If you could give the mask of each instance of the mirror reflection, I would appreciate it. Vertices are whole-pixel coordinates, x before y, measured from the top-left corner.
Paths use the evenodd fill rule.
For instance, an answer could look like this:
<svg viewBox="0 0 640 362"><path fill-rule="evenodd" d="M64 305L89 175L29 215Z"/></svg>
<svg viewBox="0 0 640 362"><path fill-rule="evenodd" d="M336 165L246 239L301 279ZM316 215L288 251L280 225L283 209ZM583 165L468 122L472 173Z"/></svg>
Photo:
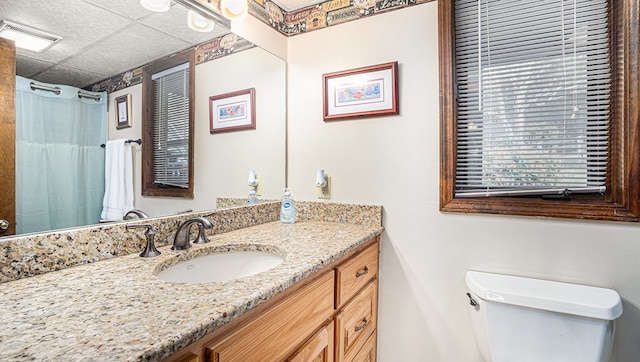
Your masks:
<svg viewBox="0 0 640 362"><path fill-rule="evenodd" d="M286 88L285 77L286 65L283 60L258 47L248 49L196 65L194 94L195 110L194 145L194 199L141 196L142 158L141 146L132 144L134 191L134 208L152 217L170 215L187 211L199 211L216 208L215 200L219 197L247 197L250 188L246 180L252 169L261 179L259 199L278 199L285 184L285 98ZM142 85L138 84L108 93L106 140L125 139L135 140L142 137ZM210 133L210 97L249 88L255 88L256 128L230 132ZM131 97L131 127L118 128L118 119L116 110L117 98L126 95ZM16 59L18 71L38 60L38 55L19 51ZM171 21L169 16L150 14L147 19L149 23L159 24L159 20ZM104 62L104 75L113 76L109 62ZM66 84L77 84L78 80L66 75L62 77L70 80ZM138 55L119 52L118 57L134 57ZM174 4L171 11L182 15L186 10L176 10ZM167 34L167 43L175 43L175 39ZM203 34L197 34L197 41L203 41ZM11 15L10 9L2 8L2 12ZM156 42L155 47L165 48L164 44ZM0 177L12 177L3 172ZM41 8L32 10L36 12L42 12ZM106 57L114 57L112 52ZM86 83L87 78L79 80Z"/></svg>

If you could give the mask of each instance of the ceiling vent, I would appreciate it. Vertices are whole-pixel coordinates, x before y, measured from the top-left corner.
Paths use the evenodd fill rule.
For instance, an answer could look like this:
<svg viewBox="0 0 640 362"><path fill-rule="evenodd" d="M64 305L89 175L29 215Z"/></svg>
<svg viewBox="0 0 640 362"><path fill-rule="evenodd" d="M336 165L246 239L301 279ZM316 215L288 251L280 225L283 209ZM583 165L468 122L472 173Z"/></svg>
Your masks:
<svg viewBox="0 0 640 362"><path fill-rule="evenodd" d="M16 47L38 53L40 53L51 46L63 38L20 24L11 22L4 20L0 20L0 37L12 40L15 42Z"/></svg>

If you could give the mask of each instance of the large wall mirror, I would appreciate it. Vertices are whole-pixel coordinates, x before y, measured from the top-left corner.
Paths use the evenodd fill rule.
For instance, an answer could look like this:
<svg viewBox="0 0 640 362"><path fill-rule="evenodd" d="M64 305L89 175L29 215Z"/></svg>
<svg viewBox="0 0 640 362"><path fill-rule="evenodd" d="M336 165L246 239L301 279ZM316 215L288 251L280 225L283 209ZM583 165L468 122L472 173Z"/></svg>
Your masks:
<svg viewBox="0 0 640 362"><path fill-rule="evenodd" d="M134 186L134 207L143 211L152 217L171 215L187 211L202 211L216 208L216 199L220 197L246 197L249 190L247 180L249 171L254 170L262 179L260 199L278 199L285 184L286 84L286 62L264 49L257 46L195 65L194 184L194 199L141 196L142 159L140 146L133 144ZM146 64L139 56L147 49L162 49L165 53L171 49L177 52L229 31L219 28L210 35L192 32L186 25L187 10L175 3L167 13L152 13L140 8L137 1L100 3L87 0L74 0L64 4L65 9L50 9L34 8L14 2L0 4L0 14L30 20L35 27L46 30L48 22L53 22L53 28L97 39L106 38L100 32L107 22L116 23L121 27L134 28L140 52L120 51L118 47L122 40L116 37L106 42L114 45L113 52L103 47L85 47L82 55L66 62L57 54L39 55L18 50L16 60L18 74L32 78L28 71L34 64L48 62L54 65L39 74L43 82L76 85L91 85L96 79L74 77L74 61L94 62L104 65L100 75L105 78L116 75L112 64L120 57L130 57L136 66ZM251 88L255 89L256 128L236 131L210 133L210 97ZM142 137L142 85L138 84L109 93L107 139L137 139ZM117 127L115 107L117 97L131 96L131 127ZM166 35L165 41L144 39L149 32L158 29ZM101 21L85 18L80 13L90 16L102 16ZM71 82L54 82L58 78L67 79ZM59 18L58 14L69 13L64 20ZM47 2L52 6L62 6L58 3ZM64 75L56 78L56 71ZM73 22L71 18L78 19L81 23ZM130 20L133 25L127 25L125 20ZM72 15L68 8L76 9ZM0 169L0 177L6 177Z"/></svg>

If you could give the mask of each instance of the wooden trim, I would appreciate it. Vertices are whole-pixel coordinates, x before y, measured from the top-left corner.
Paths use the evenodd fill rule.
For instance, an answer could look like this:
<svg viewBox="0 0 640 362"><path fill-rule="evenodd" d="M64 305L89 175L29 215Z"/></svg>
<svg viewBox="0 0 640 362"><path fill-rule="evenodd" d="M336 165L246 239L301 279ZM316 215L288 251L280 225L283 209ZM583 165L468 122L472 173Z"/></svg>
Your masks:
<svg viewBox="0 0 640 362"><path fill-rule="evenodd" d="M627 121L623 123L628 143L625 156L628 160L629 168L626 179L628 204L629 209L636 215L640 215L640 134L639 130L640 124L640 59L639 33L640 1L636 0L623 0L622 19L614 19L624 25L624 31L621 35L624 40L624 52L622 56L626 60L622 66L624 76L623 83L625 85L623 97L618 96L617 99L623 98L623 108L627 112L621 116Z"/></svg>
<svg viewBox="0 0 640 362"><path fill-rule="evenodd" d="M188 198L194 198L194 148L195 76L195 51L192 49L161 60L152 63L143 69L142 113L142 136L143 140L142 149L142 195L149 196L181 197ZM153 111L154 107L153 100L153 83L151 79L152 74L184 63L189 61L189 90L190 94L189 105L189 139L188 162L189 173L188 178L189 187L186 189L181 188L161 187L154 184L153 171Z"/></svg>
<svg viewBox="0 0 640 362"><path fill-rule="evenodd" d="M2 177L0 177L0 220L7 220L9 223L9 227L5 232L0 231L0 236L15 235L16 213L15 206L16 202L15 193L15 129L16 111L15 107L16 79L16 49L13 41L0 38L0 76L0 146L2 150L0 153L0 169L2 169Z"/></svg>
<svg viewBox="0 0 640 362"><path fill-rule="evenodd" d="M606 195L602 197L576 197L569 201L546 200L530 198L502 197L455 199L457 121L455 67L454 0L440 0L438 4L439 38L440 112L440 211L447 212L480 213L533 216L637 222L640 215L640 133L638 129L640 125L639 68L638 28L639 0L624 0L612 3L612 45L614 57L612 61L614 73L610 159L610 176Z"/></svg>

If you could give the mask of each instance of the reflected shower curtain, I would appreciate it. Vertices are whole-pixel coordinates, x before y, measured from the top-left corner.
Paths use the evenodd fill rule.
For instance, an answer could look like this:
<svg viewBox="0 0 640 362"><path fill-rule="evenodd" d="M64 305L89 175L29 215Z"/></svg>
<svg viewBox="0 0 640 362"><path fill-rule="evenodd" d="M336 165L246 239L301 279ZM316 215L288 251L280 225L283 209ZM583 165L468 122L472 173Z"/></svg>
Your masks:
<svg viewBox="0 0 640 362"><path fill-rule="evenodd" d="M107 102L106 93L95 93L103 95L100 101L77 96L79 89L71 86L55 85L33 82L42 85L60 88L60 94L48 91L31 89L32 80L18 76L16 82L16 233L25 233L78 226L98 223L102 207L102 199L104 192L104 149L99 146L106 142Z"/></svg>

